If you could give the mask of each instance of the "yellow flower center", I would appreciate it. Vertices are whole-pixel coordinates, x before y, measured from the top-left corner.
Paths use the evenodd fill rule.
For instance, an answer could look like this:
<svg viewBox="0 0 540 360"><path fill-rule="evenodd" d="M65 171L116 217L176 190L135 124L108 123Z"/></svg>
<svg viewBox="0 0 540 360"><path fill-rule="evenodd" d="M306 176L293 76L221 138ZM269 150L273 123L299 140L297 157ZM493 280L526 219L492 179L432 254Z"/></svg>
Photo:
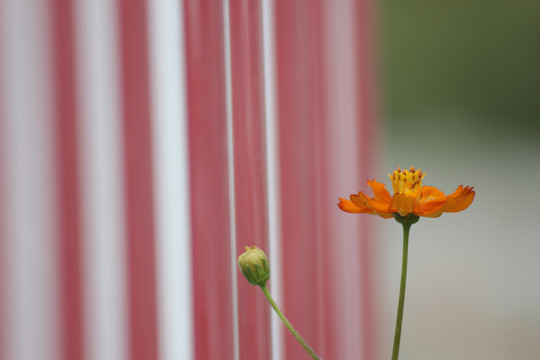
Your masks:
<svg viewBox="0 0 540 360"><path fill-rule="evenodd" d="M389 175L392 182L393 189L395 194L403 194L410 197L419 198L421 194L422 180L425 175L420 169L416 170L412 167L408 170L403 170L399 167L393 173Z"/></svg>

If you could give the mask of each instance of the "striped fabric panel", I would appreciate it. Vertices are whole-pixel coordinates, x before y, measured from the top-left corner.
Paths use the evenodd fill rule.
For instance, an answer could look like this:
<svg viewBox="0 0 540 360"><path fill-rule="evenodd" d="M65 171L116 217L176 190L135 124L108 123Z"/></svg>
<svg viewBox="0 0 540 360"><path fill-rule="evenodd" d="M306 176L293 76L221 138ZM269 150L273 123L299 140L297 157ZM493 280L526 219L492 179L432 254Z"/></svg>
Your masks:
<svg viewBox="0 0 540 360"><path fill-rule="evenodd" d="M127 264L129 355L129 359L158 359L158 348L156 290L155 238L153 184L154 180L153 169L150 97L149 58L147 7L146 1L118 0L118 33L119 40L121 97L124 156L123 160L126 225L126 244Z"/></svg>
<svg viewBox="0 0 540 360"><path fill-rule="evenodd" d="M373 153L376 146L376 136L379 132L377 128L378 122L374 120L380 117L377 113L378 103L377 95L378 91L376 77L377 70L374 39L377 38L374 34L375 3L371 0L353 2L351 11L355 20L351 30L356 36L354 48L356 64L355 90L356 115L359 120L357 126L361 141L356 141L356 149L360 157L360 165L357 169L357 175L360 180L364 180L372 173L377 170L375 163L377 156ZM364 217L360 219L360 255L361 261L359 262L361 283L360 288L362 319L362 331L363 345L360 351L364 359L376 359L380 356L375 349L376 337L375 308L373 290L375 289L376 265L373 261L375 251L375 247L371 245L374 239L372 219Z"/></svg>
<svg viewBox="0 0 540 360"><path fill-rule="evenodd" d="M193 269L193 311L195 354L195 359L235 359L237 354L233 291L234 260L231 249L232 244L229 181L227 130L227 102L225 75L224 21L223 5L221 1L197 0L186 0L185 4L186 48L186 61L190 166L190 180Z"/></svg>
<svg viewBox="0 0 540 360"><path fill-rule="evenodd" d="M80 187L78 167L79 151L77 141L78 126L77 109L77 91L75 82L76 68L74 45L74 16L73 2L69 0L51 0L48 5L50 9L51 42L52 52L52 78L54 126L55 133L56 181L57 233L58 243L60 294L60 332L62 341L60 359L81 359L83 355L82 299L82 280L80 209Z"/></svg>
<svg viewBox="0 0 540 360"><path fill-rule="evenodd" d="M149 15L152 111L154 168L154 185L158 295L158 326L160 357L164 359L192 359L193 357L192 274L190 219L189 173L185 55L185 33L183 8L177 0L149 1Z"/></svg>
<svg viewBox="0 0 540 360"><path fill-rule="evenodd" d="M5 186L4 184L5 180L4 176L0 176L0 254L6 253L7 245L6 235L7 235L5 224L6 224L7 218L5 213L6 207L2 205L6 203L6 199L4 190ZM0 296L0 360L5 359L6 349L6 327L2 325L6 323L7 315L6 296ZM7 271L7 266L3 260L0 264L0 290L4 291L6 289ZM4 104L3 87L0 87L0 134L5 133L3 118L4 118ZM0 144L0 169L4 170L6 168L4 163L5 159L4 150L5 152L5 147ZM2 78L2 72L0 72L0 84L3 83ZM0 69L2 69L1 60L0 61ZM0 261L4 258L0 256Z"/></svg>
<svg viewBox="0 0 540 360"><path fill-rule="evenodd" d="M358 55L368 48L356 30L358 1L306 1L292 2L275 0L275 30L277 65L277 94L279 126L282 234L281 239L283 270L283 301L285 310L298 329L322 356L329 359L371 358L372 336L369 274L365 265L371 256L370 249L366 245L370 235L368 222L359 224L359 218L345 216L336 210L337 196L355 191L369 174L370 164L365 160L374 156L372 149L364 145L373 135L364 124L372 122L372 118L363 108L366 104L357 101L360 92L365 89L356 80L366 81L359 74ZM286 337L285 352L288 359L308 358L291 337Z"/></svg>
<svg viewBox="0 0 540 360"><path fill-rule="evenodd" d="M0 0L0 360L304 359L309 358L273 314L259 289L248 284L236 268L236 258L246 245L257 245L270 256L272 275L269 288L293 324L325 359L374 358L370 286L373 265L370 261L370 224L336 211L336 196L356 190L372 168L373 102L369 3L350 0L327 1L165 0Z"/></svg>
<svg viewBox="0 0 540 360"><path fill-rule="evenodd" d="M6 352L7 346L6 342L7 338L6 332L7 330L5 325L7 318L7 307L6 296L0 296L0 360L2 360L6 357L7 351ZM6 235L7 234L5 226L7 219L5 212L5 206L0 206L0 254L6 253L7 246ZM5 262L0 262L0 290L5 290L8 270ZM4 183L5 181L4 177L0 175L0 204L5 204L5 195L4 191L5 187ZM0 169L5 169L4 160L4 146L0 146ZM0 120L0 134L4 133L4 123ZM4 98L0 96L0 114L3 114L3 105L1 102ZM1 120L3 115L0 115Z"/></svg>
<svg viewBox="0 0 540 360"><path fill-rule="evenodd" d="M35 359L52 360L59 359L61 354L60 341L60 306L61 292L59 274L59 260L57 222L56 170L55 128L52 80L51 40L52 32L48 16L48 3L44 1L22 1L0 1L1 86L2 106L0 143L3 157L1 173L2 181L3 233L4 242L0 260L2 264L3 287L0 291L3 307L2 311L3 359Z"/></svg>
<svg viewBox="0 0 540 360"><path fill-rule="evenodd" d="M84 359L123 360L128 358L126 262L126 245L125 213L122 130L120 97L119 54L117 30L117 8L115 3L108 0L77 0L75 4L76 30L78 109L78 135L81 200L81 222L84 305Z"/></svg>
<svg viewBox="0 0 540 360"><path fill-rule="evenodd" d="M265 125L264 98L263 56L261 42L262 38L261 3L248 0L235 0L229 2L230 49L232 124L233 129L235 202L236 255L241 255L247 245L255 245L268 253L268 232ZM267 302L259 290L248 284L241 273L236 272L238 284L237 288L239 347L239 358L244 359L271 359L270 322L270 314Z"/></svg>
<svg viewBox="0 0 540 360"><path fill-rule="evenodd" d="M281 206L280 211L282 228L281 241L283 268L283 308L288 317L305 340L312 345L315 351L324 357L331 358L330 354L324 349L325 336L334 336L330 331L327 335L324 329L331 329L325 322L323 283L326 279L322 277L327 262L323 260L322 237L321 228L324 224L319 212L321 195L320 179L317 169L324 145L317 142L324 103L324 99L318 97L323 73L320 54L318 50L320 28L316 18L320 15L321 1L294 3L276 0L275 6L276 38L278 117L279 136L280 142ZM299 347L294 338L287 336L284 343L286 359L302 359L307 358L303 349Z"/></svg>
<svg viewBox="0 0 540 360"><path fill-rule="evenodd" d="M275 43L275 28L274 5L272 1L262 1L261 12L263 47L263 55L265 126L267 183L268 221L268 247L267 252L270 257L269 261L272 273L271 290L273 298L278 304L282 304L282 270L280 241L281 229L281 219L279 210L280 206L278 194L280 190L279 151L278 124L277 117ZM272 311L271 322L272 359L284 359L283 338L285 328L277 315Z"/></svg>

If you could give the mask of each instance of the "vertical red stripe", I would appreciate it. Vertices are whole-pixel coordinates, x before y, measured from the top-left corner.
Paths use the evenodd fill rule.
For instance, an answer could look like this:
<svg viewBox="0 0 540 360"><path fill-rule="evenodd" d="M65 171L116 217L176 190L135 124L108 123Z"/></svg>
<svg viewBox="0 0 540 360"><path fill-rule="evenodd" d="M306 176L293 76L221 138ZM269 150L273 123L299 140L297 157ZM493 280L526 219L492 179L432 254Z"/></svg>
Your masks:
<svg viewBox="0 0 540 360"><path fill-rule="evenodd" d="M215 359L234 360L234 340L231 267L232 265L229 208L226 107L223 18L222 1L208 0L185 0L186 51L190 168L194 297L195 357L200 360Z"/></svg>
<svg viewBox="0 0 540 360"><path fill-rule="evenodd" d="M328 49L325 41L328 37L326 30L324 7L326 0L321 0L312 4L313 8L311 30L307 35L307 40L313 44L312 55L315 59L313 64L312 75L316 80L313 106L317 115L314 120L315 134L313 155L311 160L314 164L314 173L315 193L320 195L314 197L316 211L313 220L316 225L316 267L317 271L316 276L319 280L316 295L320 300L318 311L321 323L318 335L321 356L332 359L339 358L337 350L341 343L338 343L345 334L341 332L336 316L336 301L338 297L346 295L342 293L337 294L332 291L334 278L343 276L335 272L339 265L334 263L335 246L332 217L332 213L336 213L335 202L335 194L331 192L331 177L336 175L331 172L331 162L340 160L331 158L331 147L335 146L335 139L329 138L328 131L331 127L333 122L338 122L344 119L329 117L328 110L328 101L326 82L328 75L328 66L326 62Z"/></svg>
<svg viewBox="0 0 540 360"><path fill-rule="evenodd" d="M55 120L56 129L58 218L60 262L60 278L61 350L62 359L69 360L83 359L82 309L81 282L81 256L80 252L81 244L79 214L79 194L77 133L75 72L74 47L73 5L71 0L50 0L53 45Z"/></svg>
<svg viewBox="0 0 540 360"><path fill-rule="evenodd" d="M361 164L359 168L359 179L366 179L371 176L375 167L372 161L375 157L373 140L376 133L374 129L377 93L375 78L376 70L375 63L374 28L372 20L374 17L371 0L354 1L355 11L355 21L357 38L356 49L356 60L359 65L357 72L358 101L360 113L358 150L361 155ZM374 248L371 244L373 240L372 228L371 224L373 220L363 216L359 221L361 222L360 245L361 252L359 260L361 265L361 288L363 299L362 317L363 321L362 328L364 336L363 359L370 360L377 358L375 352L375 338L376 328L374 319L375 313L373 297L374 275L373 276L374 266L372 260L374 256Z"/></svg>
<svg viewBox="0 0 540 360"><path fill-rule="evenodd" d="M332 340L332 333L325 322L329 318L324 316L325 304L329 299L324 294L326 260L323 239L324 219L320 210L321 191L324 187L323 168L325 151L321 133L324 107L322 94L323 68L321 62L322 47L321 1L297 1L275 0L277 68L277 86L279 110L279 122L281 191L282 255L283 271L286 275L283 280L284 309L295 327L321 357L332 357L325 348ZM285 351L287 359L307 359L305 352L291 336L285 336Z"/></svg>
<svg viewBox="0 0 540 360"><path fill-rule="evenodd" d="M255 245L268 252L268 237L266 183L266 157L265 146L264 97L261 6L261 2L249 0L231 0L229 9L230 19L231 68L235 182L236 231L238 255L244 251L246 245ZM237 272L238 288L239 354L241 359L271 359L269 306L259 289L247 283L240 272Z"/></svg>
<svg viewBox="0 0 540 360"><path fill-rule="evenodd" d="M128 280L129 326L129 347L130 359L150 360L158 359L157 332L155 241L154 220L153 179L149 82L149 63L147 31L147 5L145 0L119 0L119 17L120 29L122 102L123 118L126 215L126 239Z"/></svg>
<svg viewBox="0 0 540 360"><path fill-rule="evenodd" d="M5 226L6 222L5 195L4 181L5 175L5 165L4 161L5 151L3 137L5 124L4 111L4 95L3 75L1 57L0 58L0 294L5 294L5 288L7 272L8 271L4 257L6 250L6 230ZM5 342L7 328L6 305L5 296L0 296L0 360L7 360L6 340ZM3 49L2 36L0 32L0 49Z"/></svg>
<svg viewBox="0 0 540 360"><path fill-rule="evenodd" d="M365 179L369 171L373 154L371 145L373 109L373 98L371 76L371 64L363 59L373 52L366 44L369 35L367 19L371 15L354 13L359 32L360 43L357 55L362 57L361 77L349 79L362 93L357 125L347 119L334 118L329 112L332 108L327 97L326 80L332 75L328 73L329 64L324 63L329 51L325 6L331 6L331 2L325 0L292 2L283 0L276 0L275 4L279 118L282 236L285 311L295 326L321 356L325 358L339 358L343 351L340 347L350 342L355 335L343 333L344 326L338 322L344 310L338 308L339 297L357 293L341 283L344 275L337 273L336 269L340 268L335 255L340 253L334 247L335 230L339 223L336 213L335 199L339 194L334 192L340 182L332 178L333 162L347 163L341 159L335 159L331 156L344 150L333 149L339 138L331 137L328 132L334 122L344 121L340 128L350 127L350 131L361 131L358 137L358 145L351 146L350 159L361 159L360 164L351 164L351 171L359 170L360 178ZM351 274L351 286L360 286L362 295L362 317L364 334L360 334L363 347L362 358L372 359L372 306L370 285L371 271L369 237L369 227L364 219L358 219L362 222L361 239L361 256L360 260L361 274ZM287 359L308 358L292 337L286 336L286 350ZM359 5L355 3L354 8L358 12Z"/></svg>

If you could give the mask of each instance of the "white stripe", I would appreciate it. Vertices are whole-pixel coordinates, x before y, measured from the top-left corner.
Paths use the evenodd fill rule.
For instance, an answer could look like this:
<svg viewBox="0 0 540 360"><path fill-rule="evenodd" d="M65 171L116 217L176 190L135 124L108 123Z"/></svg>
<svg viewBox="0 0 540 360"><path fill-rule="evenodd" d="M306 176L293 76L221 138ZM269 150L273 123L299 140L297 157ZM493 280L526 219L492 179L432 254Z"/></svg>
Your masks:
<svg viewBox="0 0 540 360"><path fill-rule="evenodd" d="M124 202L122 160L121 108L119 102L119 62L117 38L117 16L114 2L103 0L76 0L75 5L77 59L79 115L80 173L81 185L82 246L84 310L85 356L90 360L121 360L127 358L127 305L125 242L123 206Z"/></svg>
<svg viewBox="0 0 540 360"><path fill-rule="evenodd" d="M233 119L232 98L231 60L230 35L230 25L229 4L229 0L223 0L223 12L225 73L226 108L227 112L227 137L229 194L230 227L231 231L230 238L231 244L231 257L232 303L234 351L234 356L235 360L239 360L239 335L237 287L236 242L236 223L235 202L234 149Z"/></svg>
<svg viewBox="0 0 540 360"><path fill-rule="evenodd" d="M194 353L192 306L191 253L189 177L185 61L183 6L176 0L157 0L148 2L150 58L151 70L154 168L155 180L155 214L157 238L158 310L161 358L165 360L193 359Z"/></svg>
<svg viewBox="0 0 540 360"><path fill-rule="evenodd" d="M0 143L3 149L5 167L1 172L5 186L3 191L5 222L5 244L1 258L4 273L5 287L1 295L3 299L5 320L2 324L5 348L3 354L6 360L54 360L59 358L58 266L56 226L55 185L55 158L52 107L52 89L50 48L51 42L46 1L15 0L1 0L0 5L0 24L1 44L0 55L3 104L1 118L3 122Z"/></svg>
<svg viewBox="0 0 540 360"><path fill-rule="evenodd" d="M281 249L280 243L281 235L281 229L279 213L280 204L278 132L277 113L276 81L277 77L275 61L275 41L274 36L275 32L274 2L273 0L262 0L262 20L263 38L265 110L267 169L267 183L269 246L269 258L271 270L271 291L275 301L280 305L282 300ZM274 360L284 359L283 338L283 324L276 313L272 312L271 324L272 342L272 352Z"/></svg>

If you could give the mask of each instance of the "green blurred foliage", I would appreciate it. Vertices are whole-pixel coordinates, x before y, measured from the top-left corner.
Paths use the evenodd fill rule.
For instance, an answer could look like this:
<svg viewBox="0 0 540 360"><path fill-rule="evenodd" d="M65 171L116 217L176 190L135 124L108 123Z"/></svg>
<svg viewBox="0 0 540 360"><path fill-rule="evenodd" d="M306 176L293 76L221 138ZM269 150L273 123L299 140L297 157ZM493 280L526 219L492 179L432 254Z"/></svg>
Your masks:
<svg viewBox="0 0 540 360"><path fill-rule="evenodd" d="M540 0L456 0L452 1L432 0L382 0L379 5L379 21L380 51L382 64L381 75L383 90L383 110L391 133L410 126L421 125L434 121L444 126L463 124L501 134L510 131L515 135L538 137L540 128Z"/></svg>

